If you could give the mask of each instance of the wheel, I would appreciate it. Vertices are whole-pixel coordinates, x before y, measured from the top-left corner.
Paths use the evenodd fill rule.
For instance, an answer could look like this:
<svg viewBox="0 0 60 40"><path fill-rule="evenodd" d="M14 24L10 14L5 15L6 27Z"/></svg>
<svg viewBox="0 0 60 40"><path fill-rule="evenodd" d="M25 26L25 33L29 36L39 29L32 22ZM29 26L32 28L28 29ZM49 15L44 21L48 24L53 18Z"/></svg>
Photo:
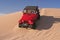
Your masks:
<svg viewBox="0 0 60 40"><path fill-rule="evenodd" d="M36 29L36 24L34 23L32 27L32 29Z"/></svg>
<svg viewBox="0 0 60 40"><path fill-rule="evenodd" d="M32 29L33 25L30 25L26 28L28 29Z"/></svg>
<svg viewBox="0 0 60 40"><path fill-rule="evenodd" d="M33 25L29 25L29 27L27 28L32 29L36 29L36 27L35 22Z"/></svg>
<svg viewBox="0 0 60 40"><path fill-rule="evenodd" d="M19 23L19 28L24 28L21 26L23 25Z"/></svg>

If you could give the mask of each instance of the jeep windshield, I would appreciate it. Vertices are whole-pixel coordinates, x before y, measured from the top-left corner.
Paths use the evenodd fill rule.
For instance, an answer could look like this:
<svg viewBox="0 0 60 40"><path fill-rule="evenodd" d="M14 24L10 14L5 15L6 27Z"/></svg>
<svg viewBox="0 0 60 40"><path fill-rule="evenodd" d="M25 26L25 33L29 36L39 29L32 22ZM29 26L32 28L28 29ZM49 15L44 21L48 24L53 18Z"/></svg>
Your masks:
<svg viewBox="0 0 60 40"><path fill-rule="evenodd" d="M37 11L33 10L23 10L23 13L37 13Z"/></svg>

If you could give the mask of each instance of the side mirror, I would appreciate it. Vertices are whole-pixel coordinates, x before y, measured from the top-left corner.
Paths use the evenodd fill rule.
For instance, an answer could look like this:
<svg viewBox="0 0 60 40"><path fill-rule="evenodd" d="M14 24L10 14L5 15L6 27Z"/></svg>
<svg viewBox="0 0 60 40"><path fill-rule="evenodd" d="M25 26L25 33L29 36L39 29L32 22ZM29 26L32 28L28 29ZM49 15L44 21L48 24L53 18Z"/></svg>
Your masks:
<svg viewBox="0 0 60 40"><path fill-rule="evenodd" d="M23 10L23 13L26 13L26 10Z"/></svg>

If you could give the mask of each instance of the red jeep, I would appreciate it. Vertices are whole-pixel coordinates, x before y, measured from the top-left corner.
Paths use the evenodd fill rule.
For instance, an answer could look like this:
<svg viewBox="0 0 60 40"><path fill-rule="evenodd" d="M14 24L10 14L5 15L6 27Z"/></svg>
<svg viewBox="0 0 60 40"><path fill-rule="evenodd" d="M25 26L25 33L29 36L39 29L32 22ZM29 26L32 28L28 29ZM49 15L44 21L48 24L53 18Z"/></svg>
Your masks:
<svg viewBox="0 0 60 40"><path fill-rule="evenodd" d="M40 16L38 6L26 6L23 11L23 15L21 19L19 21L19 27L28 28L30 28L35 29L36 27L36 25L35 24L38 19L40 19Z"/></svg>

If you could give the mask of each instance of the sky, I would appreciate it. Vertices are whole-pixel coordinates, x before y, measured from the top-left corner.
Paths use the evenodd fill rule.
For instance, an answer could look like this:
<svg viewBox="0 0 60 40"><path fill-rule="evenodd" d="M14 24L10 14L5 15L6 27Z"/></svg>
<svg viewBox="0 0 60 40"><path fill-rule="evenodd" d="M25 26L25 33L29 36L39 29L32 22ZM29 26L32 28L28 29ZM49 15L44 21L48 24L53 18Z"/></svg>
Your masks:
<svg viewBox="0 0 60 40"><path fill-rule="evenodd" d="M0 15L2 12L2 14L6 13L10 13L19 11L23 10L25 6L39 6L39 8L60 8L60 0L0 0Z"/></svg>

